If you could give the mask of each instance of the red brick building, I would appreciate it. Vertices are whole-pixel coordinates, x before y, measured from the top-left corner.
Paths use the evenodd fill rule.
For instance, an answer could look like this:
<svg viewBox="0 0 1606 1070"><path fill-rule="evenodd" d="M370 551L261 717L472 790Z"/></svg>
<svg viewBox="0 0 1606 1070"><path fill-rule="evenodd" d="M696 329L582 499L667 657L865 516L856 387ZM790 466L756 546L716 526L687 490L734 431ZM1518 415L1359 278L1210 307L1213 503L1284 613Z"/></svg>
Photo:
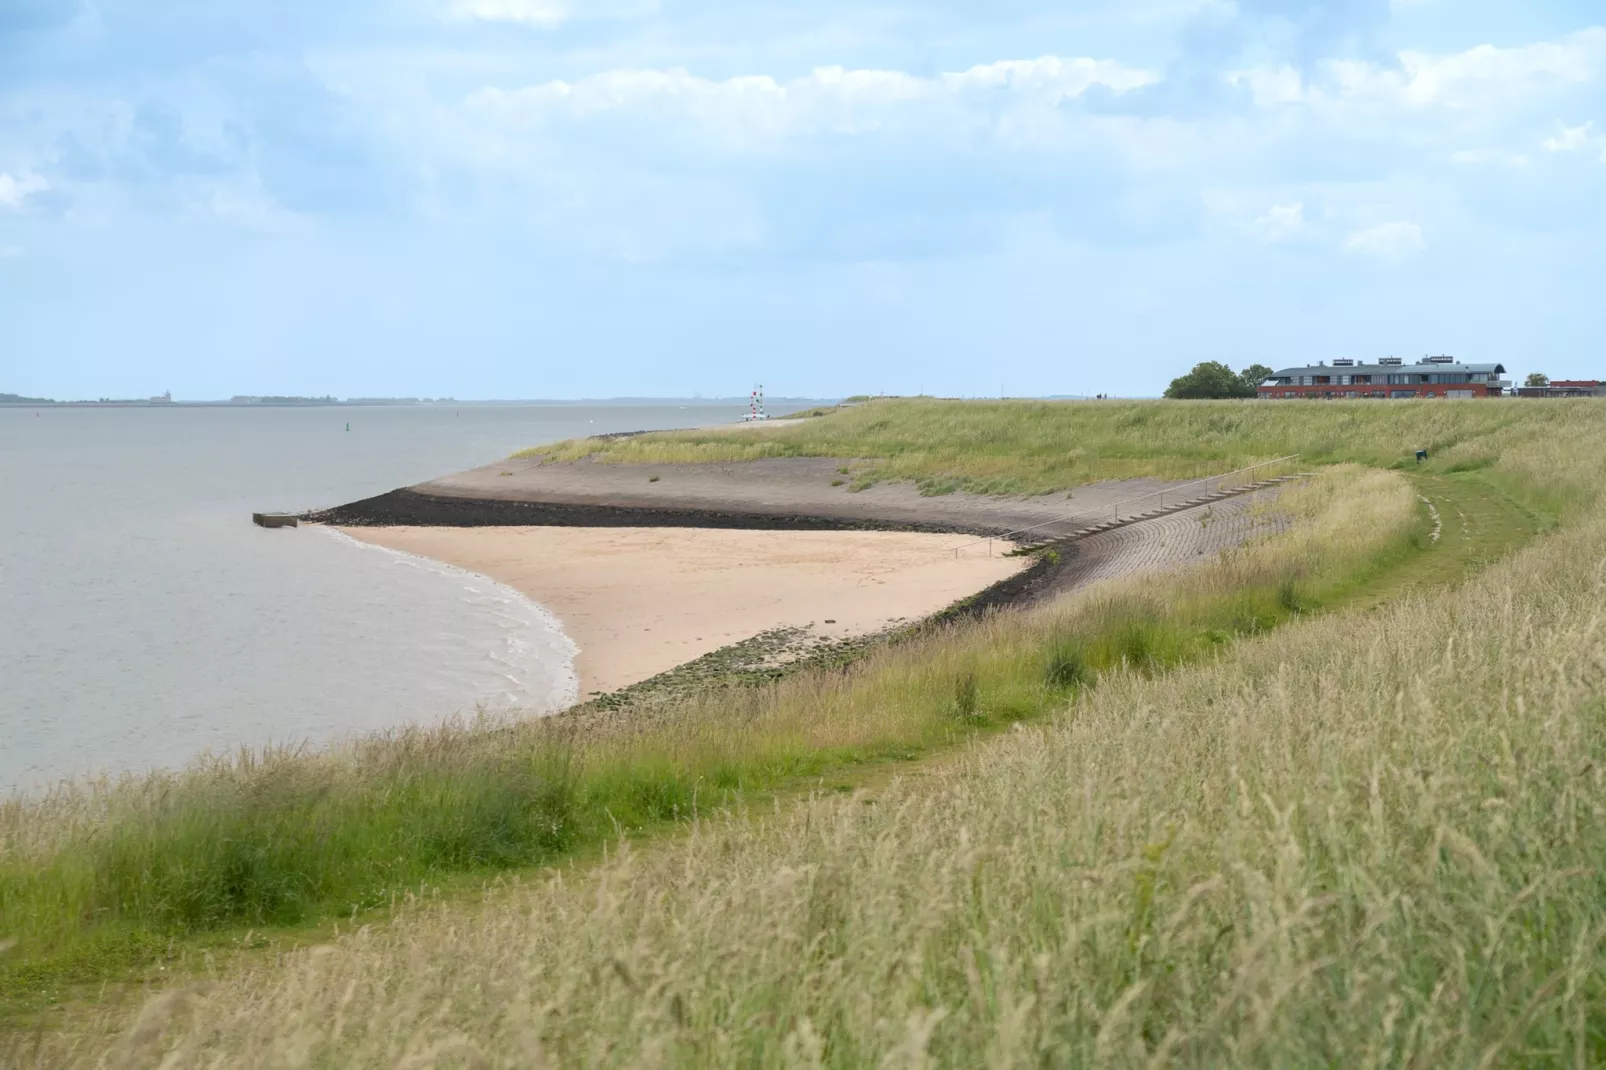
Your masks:
<svg viewBox="0 0 1606 1070"><path fill-rule="evenodd" d="M1373 365L1340 359L1332 363L1279 370L1257 387L1257 396L1263 399L1418 398L1473 398L1502 396L1512 388L1511 382L1503 378L1507 370L1500 364L1463 364L1448 356L1426 358L1408 366L1399 358L1384 358Z"/></svg>

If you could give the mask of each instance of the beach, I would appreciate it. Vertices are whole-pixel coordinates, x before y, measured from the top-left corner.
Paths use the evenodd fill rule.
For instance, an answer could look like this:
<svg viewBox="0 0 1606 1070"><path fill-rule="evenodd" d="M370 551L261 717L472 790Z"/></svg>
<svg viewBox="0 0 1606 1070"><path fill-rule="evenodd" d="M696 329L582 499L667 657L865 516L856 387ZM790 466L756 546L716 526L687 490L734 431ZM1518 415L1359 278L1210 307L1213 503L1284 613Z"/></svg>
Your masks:
<svg viewBox="0 0 1606 1070"><path fill-rule="evenodd" d="M583 698L629 686L728 645L779 627L795 627L832 639L872 634L898 623L920 620L1023 570L1031 559L988 555L986 545L964 536L892 531L808 531L626 527L492 527L395 526L343 528L347 535L367 543L441 561L504 583L554 612L579 649L576 665Z"/></svg>
<svg viewBox="0 0 1606 1070"><path fill-rule="evenodd" d="M1158 507L1157 493L1189 485L1145 479L1108 481L1053 495L924 494L908 482L881 483L854 491L834 458L792 457L704 464L557 462L522 455L308 516L366 543L428 558L492 578L551 610L576 646L581 699L619 690L775 628L795 628L821 639L845 639L924 619L966 598L979 607L1032 604L1094 580L1184 565L1248 537L1254 525L1234 521L1249 505L1248 498L1197 497L1171 503L1211 506L1104 532L1119 504L1136 500ZM1053 555L1003 557L1023 535L1028 541L1063 540Z"/></svg>

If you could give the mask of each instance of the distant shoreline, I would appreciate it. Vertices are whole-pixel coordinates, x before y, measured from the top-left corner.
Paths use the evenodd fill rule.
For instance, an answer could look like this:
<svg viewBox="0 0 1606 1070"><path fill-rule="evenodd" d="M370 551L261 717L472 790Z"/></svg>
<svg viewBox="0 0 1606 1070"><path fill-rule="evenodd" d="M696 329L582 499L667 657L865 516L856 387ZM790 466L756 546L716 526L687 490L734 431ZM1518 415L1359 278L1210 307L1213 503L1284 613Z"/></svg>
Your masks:
<svg viewBox="0 0 1606 1070"><path fill-rule="evenodd" d="M220 400L183 401L115 400L65 401L46 399L23 401L0 401L0 408L42 409L123 408L171 409L186 408L274 409L293 408L420 408L519 407L549 406L554 407L578 407L582 406L747 405L749 398L742 396L713 398L648 398L642 397L574 399L439 400L381 399L370 400L246 401ZM772 397L765 402L770 405L787 405L836 404L830 399Z"/></svg>

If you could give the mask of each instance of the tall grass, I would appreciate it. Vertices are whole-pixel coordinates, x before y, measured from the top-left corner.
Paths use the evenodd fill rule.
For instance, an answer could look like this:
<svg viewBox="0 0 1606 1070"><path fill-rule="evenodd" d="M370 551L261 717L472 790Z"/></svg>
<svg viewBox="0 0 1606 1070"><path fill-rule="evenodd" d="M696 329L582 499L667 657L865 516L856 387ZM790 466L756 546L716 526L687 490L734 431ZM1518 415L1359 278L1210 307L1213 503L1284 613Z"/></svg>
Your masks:
<svg viewBox="0 0 1606 1070"><path fill-rule="evenodd" d="M616 439L588 439L527 451L559 461L588 456L607 462L715 462L786 456L824 456L858 459L852 476L859 485L880 480L912 480L932 494L959 488L987 493L1044 493L1103 479L1149 476L1191 479L1298 452L1309 465L1347 461L1382 467L1411 463L1416 449L1427 449L1437 470L1489 470L1516 490L1534 489L1543 507L1557 513L1567 505L1568 488L1587 476L1580 457L1568 451L1606 432L1606 408L1588 399L1541 405L1526 401L1266 402L1262 401L1062 402L908 400L870 402L815 419L753 433L719 427ZM1554 499L1542 490L1553 485L1562 495Z"/></svg>
<svg viewBox="0 0 1606 1070"><path fill-rule="evenodd" d="M1092 592L1035 618L987 622L975 647L928 650L877 698L895 705L902 687L934 688L943 673L954 717L990 707L985 659L1016 657L1042 684L1064 687L1056 716L971 746L957 761L850 796L822 796L761 821L713 819L671 849L619 852L590 873L533 883L474 912L444 907L154 1003L109 1051L103 1038L55 1039L48 1059L201 1065L1116 1066L1592 1066L1606 1062L1606 574L1606 504L1576 504L1565 525L1466 585L1420 592L1364 614L1313 614L1163 673L1132 657L1080 687L1079 653L1019 641L1092 612L1110 594ZM1530 442L1497 462L1519 472L1571 447L1599 468L1598 444Z"/></svg>
<svg viewBox="0 0 1606 1070"><path fill-rule="evenodd" d="M495 723L388 734L329 752L247 755L90 794L79 791L0 807L0 911L5 936L21 941L0 963L0 995L38 999L73 981L107 977L164 954L173 939L231 927L292 925L387 904L400 891L460 874L487 874L549 861L627 830L647 827L870 762L915 756L1017 722L1039 719L1104 672L1157 670L1213 653L1230 639L1266 630L1302 608L1283 597L1289 583L1311 604L1402 551L1416 522L1414 492L1394 473L1345 468L1286 494L1276 507L1293 531L1234 549L1158 590L1147 582L1108 586L1097 596L1046 612L1005 615L945 629L882 649L845 671L806 672L763 688L711 688L646 718Z"/></svg>

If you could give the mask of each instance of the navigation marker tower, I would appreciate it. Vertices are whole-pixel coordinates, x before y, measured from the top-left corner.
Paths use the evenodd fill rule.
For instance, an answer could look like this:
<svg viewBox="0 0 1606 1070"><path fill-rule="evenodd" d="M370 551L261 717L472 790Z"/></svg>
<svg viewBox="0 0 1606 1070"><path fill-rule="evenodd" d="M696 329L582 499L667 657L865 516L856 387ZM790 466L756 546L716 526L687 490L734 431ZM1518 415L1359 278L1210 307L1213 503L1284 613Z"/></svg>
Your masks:
<svg viewBox="0 0 1606 1070"><path fill-rule="evenodd" d="M742 416L742 422L748 422L760 421L770 419L764 407L764 401L763 386L760 384L755 386L750 395L750 410Z"/></svg>

